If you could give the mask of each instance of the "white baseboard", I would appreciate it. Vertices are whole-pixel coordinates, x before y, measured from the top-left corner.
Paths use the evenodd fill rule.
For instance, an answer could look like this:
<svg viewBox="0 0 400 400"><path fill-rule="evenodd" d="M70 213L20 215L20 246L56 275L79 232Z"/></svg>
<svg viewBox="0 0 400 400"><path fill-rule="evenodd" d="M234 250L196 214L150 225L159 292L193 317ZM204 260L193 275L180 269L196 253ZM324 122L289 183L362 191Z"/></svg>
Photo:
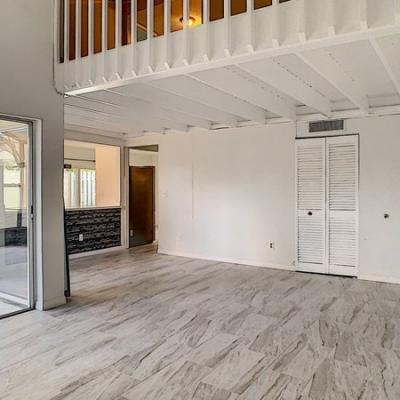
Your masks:
<svg viewBox="0 0 400 400"><path fill-rule="evenodd" d="M76 259L84 257L98 255L111 252L122 250L127 248L123 246L118 246L116 247L112 247L104 249L97 250L79 253L69 255L69 259Z"/></svg>
<svg viewBox="0 0 400 400"><path fill-rule="evenodd" d="M400 280L399 278L395 278L372 275L365 274L359 274L358 277L358 279L368 281L380 282L385 283L396 284L400 284Z"/></svg>
<svg viewBox="0 0 400 400"><path fill-rule="evenodd" d="M252 261L241 259L231 258L227 257L207 256L201 255L199 254L182 252L159 248L157 253L173 256L191 258L205 260L221 262L244 265L254 267L263 268L284 270L291 271L295 271L295 267L286 265L271 263L267 263L263 261Z"/></svg>
<svg viewBox="0 0 400 400"><path fill-rule="evenodd" d="M35 305L35 308L42 311L47 310L49 310L63 305L66 304L66 300L65 296L62 296L51 299L42 301L37 301Z"/></svg>

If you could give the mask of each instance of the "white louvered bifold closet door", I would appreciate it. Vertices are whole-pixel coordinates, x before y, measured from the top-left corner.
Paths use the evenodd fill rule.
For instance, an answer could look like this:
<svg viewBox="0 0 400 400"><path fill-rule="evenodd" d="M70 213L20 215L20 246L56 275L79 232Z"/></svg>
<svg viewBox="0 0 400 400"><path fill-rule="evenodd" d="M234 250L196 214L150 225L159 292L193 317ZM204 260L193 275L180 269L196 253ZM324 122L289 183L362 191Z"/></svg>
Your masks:
<svg viewBox="0 0 400 400"><path fill-rule="evenodd" d="M326 138L327 186L327 244L328 270L330 274L357 276L358 264L358 152L358 136L345 136L341 137Z"/></svg>
<svg viewBox="0 0 400 400"><path fill-rule="evenodd" d="M325 239L326 235L325 230L326 224L325 219L326 183L325 138L320 139L305 139L296 141L296 179L297 211L296 215L297 223L297 269L301 271L323 273L327 272Z"/></svg>

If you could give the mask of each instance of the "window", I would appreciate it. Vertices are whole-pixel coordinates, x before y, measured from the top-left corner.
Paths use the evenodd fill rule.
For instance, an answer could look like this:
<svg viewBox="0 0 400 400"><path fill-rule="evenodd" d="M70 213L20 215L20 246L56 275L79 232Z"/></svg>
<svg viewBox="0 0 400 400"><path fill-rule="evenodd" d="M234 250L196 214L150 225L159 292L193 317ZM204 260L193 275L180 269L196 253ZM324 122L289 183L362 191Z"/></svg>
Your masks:
<svg viewBox="0 0 400 400"><path fill-rule="evenodd" d="M66 208L84 208L95 207L96 203L95 201L96 195L96 171L92 169L64 169L64 199Z"/></svg>
<svg viewBox="0 0 400 400"><path fill-rule="evenodd" d="M64 200L66 208L116 207L120 206L120 148L115 146L111 146L72 141L66 140L64 146Z"/></svg>
<svg viewBox="0 0 400 400"><path fill-rule="evenodd" d="M4 165L3 169L4 189L4 205L6 210L19 210L23 208L24 204L24 195L23 193L24 187L23 183L24 179L24 169L17 165L13 162L9 162Z"/></svg>

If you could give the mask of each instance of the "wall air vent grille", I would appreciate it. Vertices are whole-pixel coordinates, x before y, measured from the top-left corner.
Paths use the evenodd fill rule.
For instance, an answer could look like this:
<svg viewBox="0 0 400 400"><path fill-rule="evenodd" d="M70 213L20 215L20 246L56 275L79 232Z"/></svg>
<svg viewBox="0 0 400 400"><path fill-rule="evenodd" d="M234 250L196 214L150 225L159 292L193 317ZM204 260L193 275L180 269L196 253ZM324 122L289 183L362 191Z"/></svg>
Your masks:
<svg viewBox="0 0 400 400"><path fill-rule="evenodd" d="M309 122L309 132L312 133L331 131L335 131L344 130L344 120L329 120L325 121Z"/></svg>

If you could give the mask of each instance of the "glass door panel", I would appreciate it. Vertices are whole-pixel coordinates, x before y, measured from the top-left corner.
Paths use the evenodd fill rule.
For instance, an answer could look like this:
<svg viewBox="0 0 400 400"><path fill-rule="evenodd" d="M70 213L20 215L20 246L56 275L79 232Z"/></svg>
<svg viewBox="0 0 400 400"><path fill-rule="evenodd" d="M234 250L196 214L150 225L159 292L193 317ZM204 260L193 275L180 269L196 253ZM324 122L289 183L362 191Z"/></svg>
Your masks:
<svg viewBox="0 0 400 400"><path fill-rule="evenodd" d="M30 174L30 124L15 121L0 119L0 317L27 309L31 307L31 262L29 241L30 235L30 186L31 181Z"/></svg>

